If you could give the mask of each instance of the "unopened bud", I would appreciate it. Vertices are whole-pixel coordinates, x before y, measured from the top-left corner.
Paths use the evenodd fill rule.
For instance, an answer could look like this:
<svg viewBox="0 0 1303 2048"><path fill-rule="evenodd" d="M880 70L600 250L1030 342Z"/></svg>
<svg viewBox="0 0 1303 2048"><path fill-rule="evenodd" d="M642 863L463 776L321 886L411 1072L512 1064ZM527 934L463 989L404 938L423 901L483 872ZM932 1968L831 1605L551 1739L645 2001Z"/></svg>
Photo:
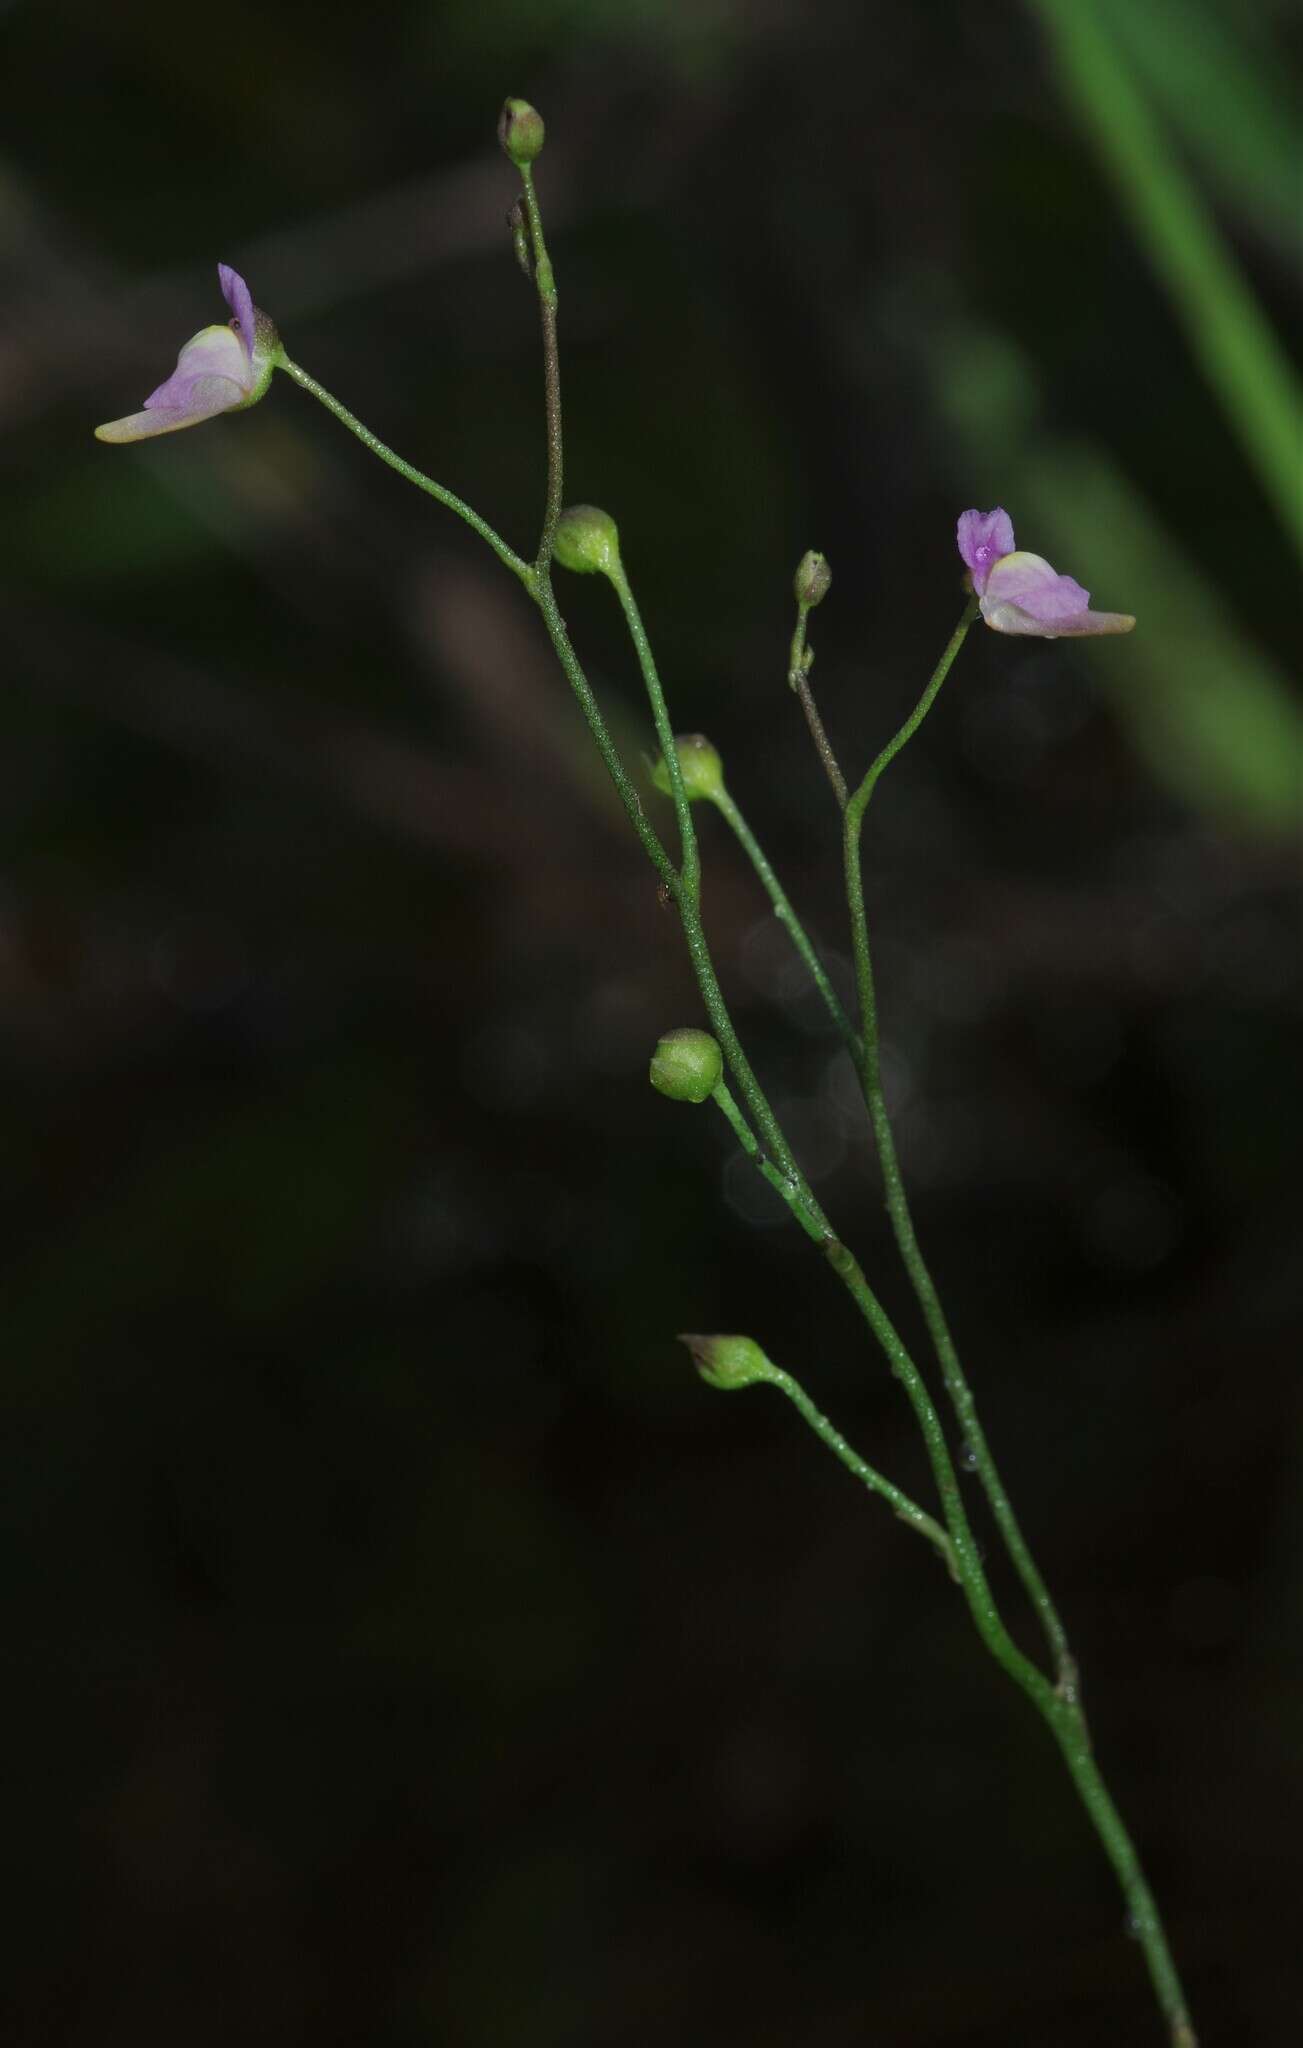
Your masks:
<svg viewBox="0 0 1303 2048"><path fill-rule="evenodd" d="M650 1064L649 1077L653 1086L670 1099L700 1104L709 1098L722 1077L723 1063L720 1046L708 1032L693 1028L680 1028L663 1035L658 1042Z"/></svg>
<svg viewBox="0 0 1303 2048"><path fill-rule="evenodd" d="M701 798L716 800L725 789L721 757L711 742L701 733L676 736L675 747L684 787L690 800ZM651 768L651 778L655 787L665 795L673 794L666 758L661 754Z"/></svg>
<svg viewBox="0 0 1303 2048"><path fill-rule="evenodd" d="M554 558L563 567L577 572L611 574L620 568L618 530L611 516L599 508L589 505L575 505L563 511L558 521L553 543Z"/></svg>
<svg viewBox="0 0 1303 2048"><path fill-rule="evenodd" d="M545 131L542 117L530 103L520 98L508 98L504 103L498 122L498 138L503 151L517 168L524 168L538 157L544 145Z"/></svg>
<svg viewBox="0 0 1303 2048"><path fill-rule="evenodd" d="M688 1347L700 1375L709 1384L719 1389L729 1391L775 1379L776 1370L758 1345L749 1337L741 1335L685 1335L679 1339Z"/></svg>
<svg viewBox="0 0 1303 2048"><path fill-rule="evenodd" d="M831 571L826 559L821 553L811 550L804 555L794 577L794 593L798 603L809 610L819 604L827 593L831 584Z"/></svg>

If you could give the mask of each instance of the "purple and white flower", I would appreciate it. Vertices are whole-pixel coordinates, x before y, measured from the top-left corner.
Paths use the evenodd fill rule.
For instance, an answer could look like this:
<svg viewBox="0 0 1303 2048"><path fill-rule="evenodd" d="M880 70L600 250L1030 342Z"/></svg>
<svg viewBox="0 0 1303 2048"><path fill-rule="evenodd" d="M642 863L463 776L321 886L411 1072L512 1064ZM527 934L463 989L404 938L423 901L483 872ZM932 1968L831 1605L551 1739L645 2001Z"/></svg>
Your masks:
<svg viewBox="0 0 1303 2048"><path fill-rule="evenodd" d="M273 322L254 306L247 283L231 267L219 263L218 273L222 291L233 316L229 324L216 324L199 331L182 347L174 373L147 397L141 411L96 428L96 437L108 443L127 443L192 426L224 412L245 409L264 396L279 357L280 344Z"/></svg>
<svg viewBox="0 0 1303 2048"><path fill-rule="evenodd" d="M1136 625L1133 615L1090 611L1089 592L1069 576L1056 572L1041 555L1016 549L1012 524L1006 511L998 507L984 514L972 508L960 515L957 532L958 549L969 571L982 616L989 627L1004 633L1052 638L1125 633Z"/></svg>

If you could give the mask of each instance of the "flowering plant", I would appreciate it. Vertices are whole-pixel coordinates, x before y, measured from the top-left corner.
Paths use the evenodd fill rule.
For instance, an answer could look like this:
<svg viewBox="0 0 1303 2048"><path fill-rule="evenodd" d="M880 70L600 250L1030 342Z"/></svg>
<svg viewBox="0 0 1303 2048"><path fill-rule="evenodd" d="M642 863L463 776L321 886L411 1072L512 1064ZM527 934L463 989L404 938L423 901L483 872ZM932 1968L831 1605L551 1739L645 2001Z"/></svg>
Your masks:
<svg viewBox="0 0 1303 2048"><path fill-rule="evenodd" d="M541 117L522 100L506 102L499 138L521 181L510 219L516 252L537 293L543 345L547 475L537 546L522 556L465 502L387 447L289 356L238 274L223 265L219 273L233 321L203 330L183 347L176 370L137 413L98 429L100 439L124 443L167 432L256 403L279 367L390 466L465 521L515 576L533 603L637 835L681 924L708 1027L684 1026L663 1035L651 1059L652 1084L669 1100L717 1108L753 1169L769 1183L854 1306L909 1402L925 1445L935 1496L929 1510L853 1451L792 1376L768 1359L752 1336L694 1336L685 1339L706 1383L725 1391L762 1383L779 1389L846 1468L934 1550L964 1600L981 1641L1048 1728L1123 1891L1173 2048L1195 2048L1187 2007L1154 1897L1093 1753L1068 1632L1015 1516L912 1220L883 1089L875 988L859 847L876 783L925 720L977 616L998 633L1055 638L1128 632L1136 622L1127 614L1091 612L1088 592L1038 555L1018 550L1006 511L964 511L956 535L972 594L913 711L856 782L848 782L823 726L811 690L810 617L832 587L828 562L811 550L794 576L796 619L786 668L837 800L858 1012L850 1016L781 883L726 784L721 757L703 734L675 734L653 652L624 566L615 519L591 504L564 505L556 283L533 177L545 137ZM851 1247L825 1211L739 1039L711 952L702 910L701 857L691 806L698 800L714 804L730 825L809 972L852 1059L877 1149L886 1203L900 1257L917 1298L959 1434L957 1452L926 1375L898 1333ZM674 806L675 851L649 816L562 619L552 582L554 567L606 577L623 614L644 684L658 750L651 781ZM957 1462L977 1475L1001 1541L1046 1639L1042 1659L1029 1657L1014 1640L991 1586L958 1481Z"/></svg>

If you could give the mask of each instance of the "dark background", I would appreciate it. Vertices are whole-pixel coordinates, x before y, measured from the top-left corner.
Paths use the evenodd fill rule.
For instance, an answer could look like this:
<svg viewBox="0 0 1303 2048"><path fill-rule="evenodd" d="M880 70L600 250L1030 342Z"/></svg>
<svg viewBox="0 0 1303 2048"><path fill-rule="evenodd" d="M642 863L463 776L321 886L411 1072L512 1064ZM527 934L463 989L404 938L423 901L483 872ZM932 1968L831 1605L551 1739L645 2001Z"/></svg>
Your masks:
<svg viewBox="0 0 1303 2048"><path fill-rule="evenodd" d="M534 0L203 12L55 0L3 9L3 668L0 751L4 1271L0 1302L7 2040L19 2044L709 2044L1146 2044L1162 2034L1111 1876L1039 1722L989 1662L933 1556L855 1487L773 1395L712 1395L673 1341L678 1329L750 1331L902 1485L929 1488L905 1403L835 1285L736 1159L718 1118L663 1102L644 1079L658 1032L700 1017L684 958L529 606L475 538L373 461L283 377L257 411L128 451L97 446L90 428L138 406L192 330L223 315L212 266L234 262L306 368L529 551L542 497L537 318L502 225L514 183L492 135L504 92L533 97L550 128L539 177L561 289L570 492L613 511L681 727L710 732L740 801L832 957L845 956L834 811L783 678L796 559L824 547L836 582L814 625L820 702L849 770L858 773L912 704L959 612L958 510L1004 502L1020 536L1141 624L1091 649L973 634L931 719L874 801L865 848L893 1096L917 1217L1016 1504L1079 1647L1098 1750L1163 1901L1206 2045L1295 2039L1300 1786L1298 694L1288 675L1299 601L1288 545L1092 148L1031 12L987 8ZM1283 77L1298 30L1276 2L1101 4L1184 167L1278 328L1295 310ZM743 1032L833 1215L923 1355L846 1072L737 851L704 817L709 925ZM604 585L568 580L566 614L630 757L649 742L632 660Z"/></svg>

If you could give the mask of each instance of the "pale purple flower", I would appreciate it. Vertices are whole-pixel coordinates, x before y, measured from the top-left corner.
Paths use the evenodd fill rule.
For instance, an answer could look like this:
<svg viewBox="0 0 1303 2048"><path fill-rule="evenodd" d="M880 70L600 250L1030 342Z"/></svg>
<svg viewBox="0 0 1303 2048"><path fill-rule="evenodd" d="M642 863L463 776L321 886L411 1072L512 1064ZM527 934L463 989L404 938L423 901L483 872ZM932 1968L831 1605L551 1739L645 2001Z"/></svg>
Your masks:
<svg viewBox="0 0 1303 2048"><path fill-rule="evenodd" d="M246 281L227 265L218 264L221 289L234 318L227 324L212 325L198 332L182 347L174 373L145 399L143 410L96 428L96 437L110 443L130 442L191 426L222 413L247 408L263 396L269 384L281 349L273 323L254 306Z"/></svg>
<svg viewBox="0 0 1303 2048"><path fill-rule="evenodd" d="M957 533L959 551L972 576L974 591L979 597L984 594L988 575L997 560L1014 551L1015 544L1014 533L1009 515L999 507L984 515L973 508L960 515Z"/></svg>
<svg viewBox="0 0 1303 2048"><path fill-rule="evenodd" d="M1124 633L1135 627L1132 615L1090 611L1088 592L1070 576L1057 573L1041 555L1016 549L1011 519L1001 507L984 514L974 509L962 513L957 524L958 551L970 571L981 614L987 625L1000 632L1049 638Z"/></svg>

